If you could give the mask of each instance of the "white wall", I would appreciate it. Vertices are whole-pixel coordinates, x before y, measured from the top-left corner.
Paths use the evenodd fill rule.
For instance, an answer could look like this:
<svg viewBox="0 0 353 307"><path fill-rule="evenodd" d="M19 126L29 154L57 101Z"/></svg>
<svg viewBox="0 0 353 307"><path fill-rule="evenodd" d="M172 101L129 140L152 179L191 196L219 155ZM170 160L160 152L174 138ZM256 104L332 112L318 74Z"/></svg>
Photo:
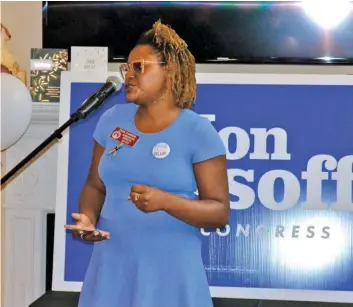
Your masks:
<svg viewBox="0 0 353 307"><path fill-rule="evenodd" d="M27 80L27 85L29 85L30 61L30 48L42 48L42 1L1 1L1 23L6 27L7 27L12 36L8 43L8 45L13 55L17 61L20 67L20 69L26 72Z"/></svg>

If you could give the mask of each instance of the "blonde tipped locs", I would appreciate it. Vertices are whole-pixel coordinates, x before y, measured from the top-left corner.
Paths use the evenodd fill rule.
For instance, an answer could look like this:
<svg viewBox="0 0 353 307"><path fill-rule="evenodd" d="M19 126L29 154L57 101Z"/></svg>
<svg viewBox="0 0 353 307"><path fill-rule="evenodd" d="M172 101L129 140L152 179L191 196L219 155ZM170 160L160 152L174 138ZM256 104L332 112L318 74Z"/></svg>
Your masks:
<svg viewBox="0 0 353 307"><path fill-rule="evenodd" d="M177 106L184 109L187 108L191 108L195 101L196 97L195 59L191 52L189 51L187 43L168 25L162 24L160 19L153 24L153 28L144 33L136 45L142 45L147 44L153 46L159 54L162 60L169 69L169 79L171 91L175 98Z"/></svg>

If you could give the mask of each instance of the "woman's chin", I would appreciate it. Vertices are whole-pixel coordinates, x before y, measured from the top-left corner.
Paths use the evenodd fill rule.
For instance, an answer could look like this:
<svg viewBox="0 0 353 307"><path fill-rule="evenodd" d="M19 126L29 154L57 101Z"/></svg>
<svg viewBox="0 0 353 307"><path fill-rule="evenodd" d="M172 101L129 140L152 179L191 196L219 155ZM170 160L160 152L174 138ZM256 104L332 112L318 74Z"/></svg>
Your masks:
<svg viewBox="0 0 353 307"><path fill-rule="evenodd" d="M137 97L137 95L129 94L131 93L126 93L126 98L127 102L131 103L136 101Z"/></svg>

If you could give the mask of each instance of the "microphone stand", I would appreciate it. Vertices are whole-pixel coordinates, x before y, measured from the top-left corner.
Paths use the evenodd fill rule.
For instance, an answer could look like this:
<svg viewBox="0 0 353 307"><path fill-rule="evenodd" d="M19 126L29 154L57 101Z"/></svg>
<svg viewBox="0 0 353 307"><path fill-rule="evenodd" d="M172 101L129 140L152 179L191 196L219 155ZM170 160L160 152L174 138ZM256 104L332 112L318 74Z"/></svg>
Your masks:
<svg viewBox="0 0 353 307"><path fill-rule="evenodd" d="M62 138L62 133L69 127L74 123L87 116L88 115L80 109L73 114L72 114L68 120L62 125L57 129L35 149L21 161L10 171L5 175L1 179L1 187L9 180L23 167L29 162L33 159L55 140L58 140Z"/></svg>
<svg viewBox="0 0 353 307"><path fill-rule="evenodd" d="M85 118L92 112L100 106L106 98L116 91L121 88L121 82L116 78L109 77L104 87L97 92L91 95L84 101L79 109L74 113L70 117L65 123L56 130L36 148L26 157L21 161L9 172L5 176L1 178L1 186L7 182L10 179L23 167L56 139L62 139L62 132L73 124L81 119Z"/></svg>

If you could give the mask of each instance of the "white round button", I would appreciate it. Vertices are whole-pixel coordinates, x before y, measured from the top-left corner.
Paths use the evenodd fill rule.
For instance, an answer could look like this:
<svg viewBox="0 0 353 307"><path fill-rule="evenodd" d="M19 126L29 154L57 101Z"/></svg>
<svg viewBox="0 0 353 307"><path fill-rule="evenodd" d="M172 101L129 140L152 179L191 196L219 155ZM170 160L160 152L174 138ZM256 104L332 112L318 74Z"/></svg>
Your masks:
<svg viewBox="0 0 353 307"><path fill-rule="evenodd" d="M154 157L158 159L162 159L168 156L170 152L170 148L168 144L166 143L157 143L153 148L152 153Z"/></svg>

